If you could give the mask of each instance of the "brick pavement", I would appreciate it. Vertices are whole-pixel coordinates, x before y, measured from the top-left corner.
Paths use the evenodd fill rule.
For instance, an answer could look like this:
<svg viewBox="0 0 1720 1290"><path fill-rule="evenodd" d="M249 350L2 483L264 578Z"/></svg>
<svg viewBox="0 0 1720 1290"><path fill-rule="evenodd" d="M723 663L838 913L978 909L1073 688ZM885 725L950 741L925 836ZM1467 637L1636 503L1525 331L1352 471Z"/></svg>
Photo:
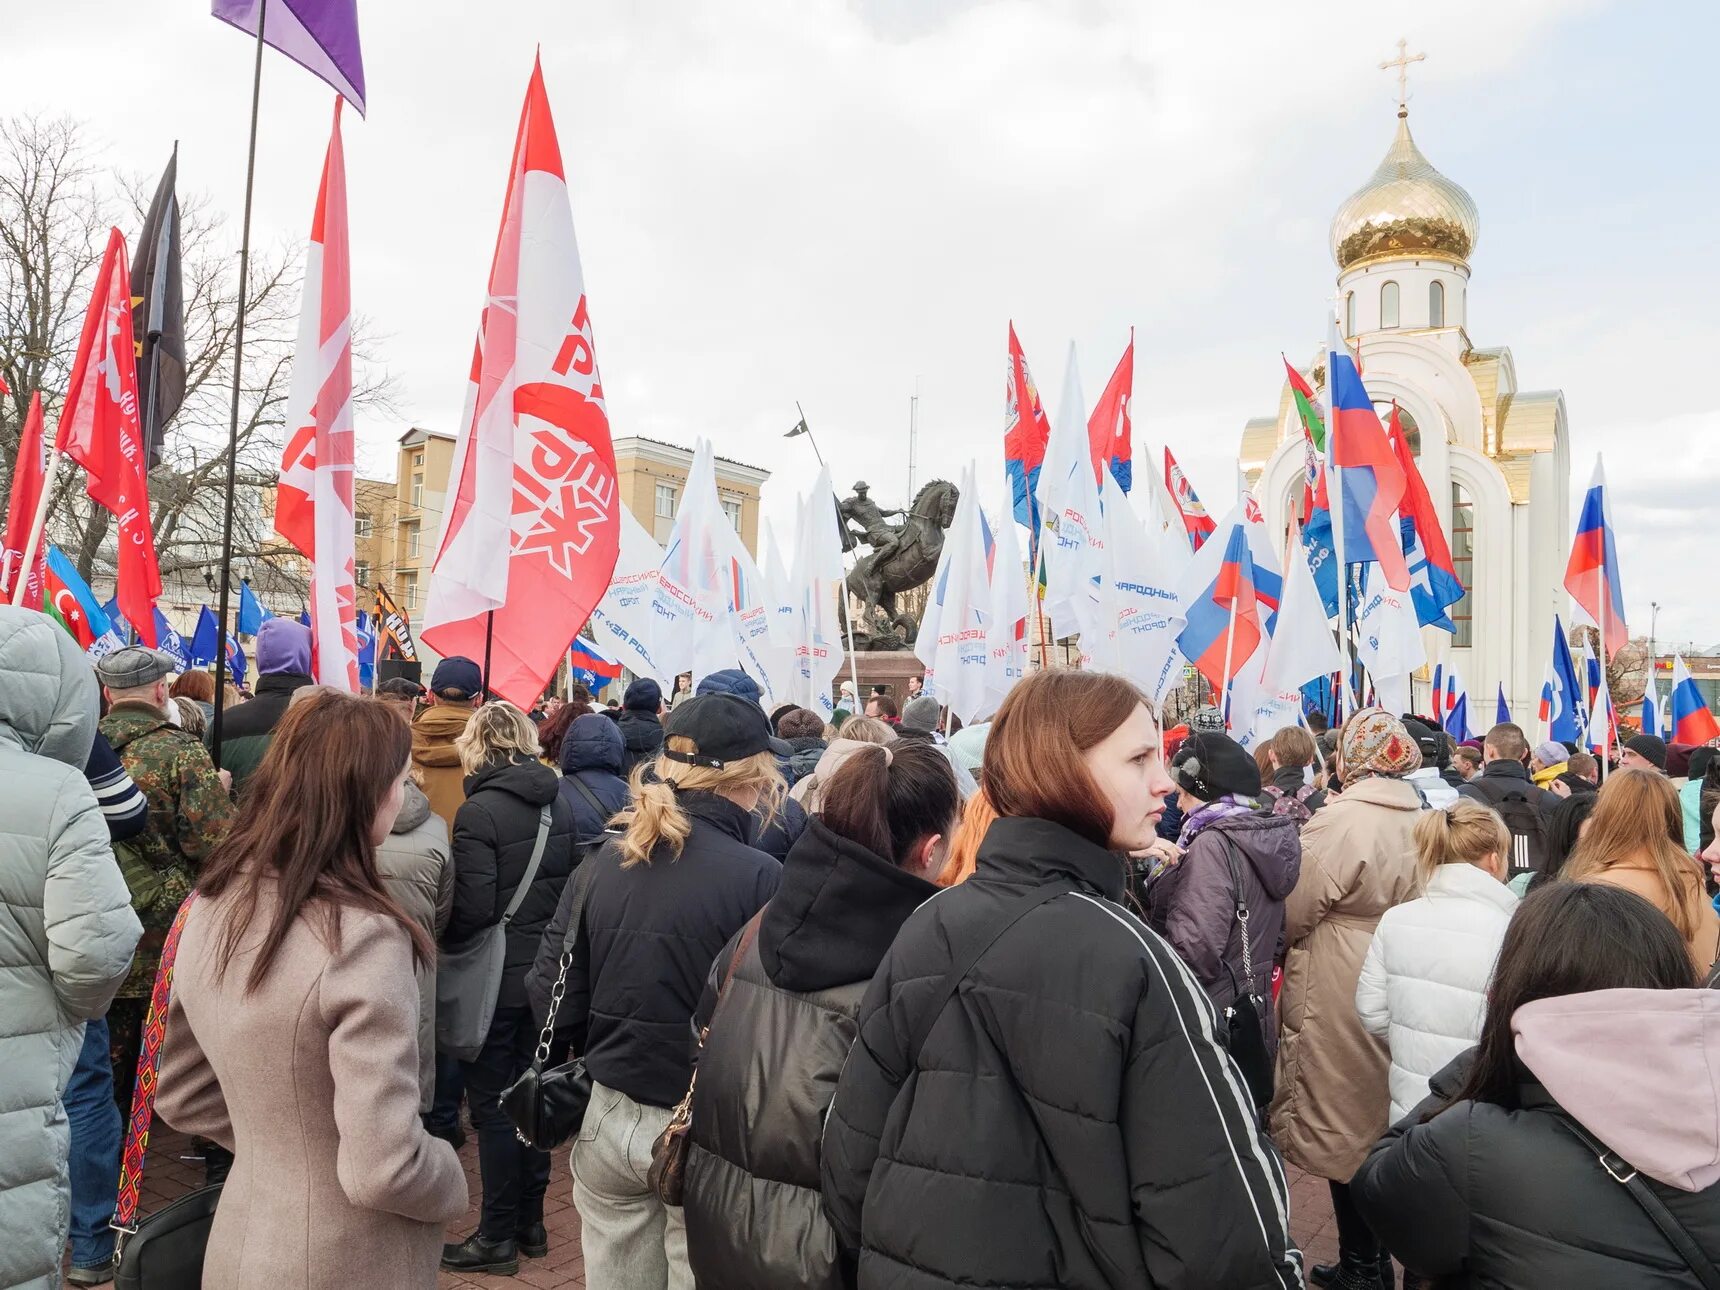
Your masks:
<svg viewBox="0 0 1720 1290"><path fill-rule="evenodd" d="M545 1259L522 1259L518 1277L439 1275L439 1290L528 1286L536 1290L564 1290L587 1286L580 1249L578 1216L572 1204L567 1149L556 1151L545 1214L551 1250ZM1336 1231L1326 1183L1292 1168L1289 1172L1292 1234L1304 1251L1307 1265L1336 1261ZM142 1191L142 1210L151 1212L202 1183L201 1161L187 1158L191 1149L187 1138L158 1124L152 1135L150 1158ZM461 1240L477 1227L479 1187L475 1139L470 1139L461 1153L472 1197L467 1213L447 1227L448 1240Z"/></svg>

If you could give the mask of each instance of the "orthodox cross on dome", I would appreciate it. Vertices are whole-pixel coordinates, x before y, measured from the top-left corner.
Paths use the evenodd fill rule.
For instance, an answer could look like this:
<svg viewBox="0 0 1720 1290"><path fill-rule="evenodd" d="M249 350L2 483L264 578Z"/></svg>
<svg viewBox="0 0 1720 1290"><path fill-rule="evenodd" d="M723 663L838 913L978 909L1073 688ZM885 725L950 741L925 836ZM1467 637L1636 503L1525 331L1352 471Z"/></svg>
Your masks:
<svg viewBox="0 0 1720 1290"><path fill-rule="evenodd" d="M1424 52L1413 55L1407 55L1407 39L1401 38L1397 41L1398 57L1378 64L1379 70L1397 69L1399 117L1407 117L1407 69L1409 65L1427 59Z"/></svg>

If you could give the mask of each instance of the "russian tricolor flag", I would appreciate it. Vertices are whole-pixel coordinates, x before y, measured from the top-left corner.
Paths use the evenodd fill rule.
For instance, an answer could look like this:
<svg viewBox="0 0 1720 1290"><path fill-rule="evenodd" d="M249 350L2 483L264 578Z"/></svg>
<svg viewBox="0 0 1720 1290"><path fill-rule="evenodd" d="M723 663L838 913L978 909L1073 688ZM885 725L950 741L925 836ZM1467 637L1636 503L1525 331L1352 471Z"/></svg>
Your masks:
<svg viewBox="0 0 1720 1290"><path fill-rule="evenodd" d="M1343 556L1345 563L1378 562L1389 586L1396 591L1409 590L1410 580L1395 516L1405 492L1407 482L1363 383L1352 354L1336 330L1335 319L1331 321L1328 354L1328 449L1332 465L1338 468L1338 484L1341 491Z"/></svg>
<svg viewBox="0 0 1720 1290"><path fill-rule="evenodd" d="M1565 576L1566 590L1594 623L1603 630L1602 654L1609 658L1629 642L1615 538L1602 462L1598 454L1593 477L1583 500Z"/></svg>
<svg viewBox="0 0 1720 1290"><path fill-rule="evenodd" d="M1252 559L1246 530L1240 522L1230 527L1221 564L1208 588L1188 605L1186 625L1178 638L1178 647L1189 660L1220 692L1258 648L1262 635ZM1226 671L1227 652L1230 666Z"/></svg>
<svg viewBox="0 0 1720 1290"><path fill-rule="evenodd" d="M602 649L597 643L582 636L576 636L569 645L569 668L575 678L595 692L620 676L622 669L621 663Z"/></svg>
<svg viewBox="0 0 1720 1290"><path fill-rule="evenodd" d="M1720 736L1720 725L1708 707L1689 672L1681 656L1675 656L1671 694L1670 742L1691 745L1702 745Z"/></svg>

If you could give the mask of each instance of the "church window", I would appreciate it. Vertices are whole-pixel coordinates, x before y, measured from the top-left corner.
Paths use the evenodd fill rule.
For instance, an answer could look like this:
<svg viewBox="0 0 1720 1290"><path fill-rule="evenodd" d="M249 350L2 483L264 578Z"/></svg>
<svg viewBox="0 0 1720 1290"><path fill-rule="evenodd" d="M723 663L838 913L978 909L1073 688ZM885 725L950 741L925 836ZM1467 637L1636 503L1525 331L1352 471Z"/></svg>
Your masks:
<svg viewBox="0 0 1720 1290"><path fill-rule="evenodd" d="M1435 280L1430 284L1429 293L1429 326L1434 328L1445 327L1445 290L1442 282Z"/></svg>
<svg viewBox="0 0 1720 1290"><path fill-rule="evenodd" d="M1473 643L1473 624L1472 619L1474 560L1474 506L1465 489L1454 481L1452 485L1451 506L1451 552L1455 573L1465 589L1465 595L1447 610L1456 628L1452 644L1453 648L1470 648Z"/></svg>
<svg viewBox="0 0 1720 1290"><path fill-rule="evenodd" d="M1355 295L1352 291L1345 294L1345 337L1354 337L1356 329Z"/></svg>
<svg viewBox="0 0 1720 1290"><path fill-rule="evenodd" d="M1400 297L1399 284L1394 281L1388 281L1381 286L1381 329L1397 328L1399 324L1399 305Z"/></svg>

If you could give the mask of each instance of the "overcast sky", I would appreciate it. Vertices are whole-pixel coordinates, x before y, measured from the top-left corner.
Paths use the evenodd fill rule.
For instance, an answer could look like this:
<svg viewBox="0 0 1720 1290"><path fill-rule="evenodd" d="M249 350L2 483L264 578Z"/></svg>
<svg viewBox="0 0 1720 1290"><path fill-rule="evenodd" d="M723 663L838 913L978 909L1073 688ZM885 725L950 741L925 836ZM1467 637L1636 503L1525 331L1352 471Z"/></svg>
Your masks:
<svg viewBox="0 0 1720 1290"><path fill-rule="evenodd" d="M1188 5L1091 0L360 0L370 115L346 127L356 309L371 318L401 392L399 420L360 424L362 464L392 474L392 441L411 423L454 432L532 50L540 45L568 175L613 431L687 443L708 433L720 453L772 469L765 510L781 522L817 469L805 440L782 440L801 400L841 486L863 475L888 502L904 498L909 397L920 391L920 479L955 476L971 457L1000 494L1005 326L1013 317L1040 385L1054 398L1068 341L1078 343L1087 398L1095 398L1135 326L1137 460L1168 442L1214 510L1232 500L1236 446L1244 420L1276 410L1281 352L1312 353L1335 282L1326 239L1331 212L1376 166L1393 133L1392 79L1375 68L1402 35L1429 58L1412 70L1412 124L1424 153L1475 197L1482 217L1468 307L1473 342L1512 347L1523 389L1563 388L1573 429L1573 490L1581 490L1601 448L1615 486L1629 621L1642 632L1658 599L1660 639L1720 644L1720 606L1691 572L1706 566L1720 466L1720 328L1711 54L1720 35L1720 5L1552 1ZM11 13L0 57L7 106L83 116L115 166L153 173L179 138L181 185L237 215L242 201L251 49L197 0L60 0ZM255 236L274 246L305 237L328 127L330 92L295 65L271 55L265 67Z"/></svg>

